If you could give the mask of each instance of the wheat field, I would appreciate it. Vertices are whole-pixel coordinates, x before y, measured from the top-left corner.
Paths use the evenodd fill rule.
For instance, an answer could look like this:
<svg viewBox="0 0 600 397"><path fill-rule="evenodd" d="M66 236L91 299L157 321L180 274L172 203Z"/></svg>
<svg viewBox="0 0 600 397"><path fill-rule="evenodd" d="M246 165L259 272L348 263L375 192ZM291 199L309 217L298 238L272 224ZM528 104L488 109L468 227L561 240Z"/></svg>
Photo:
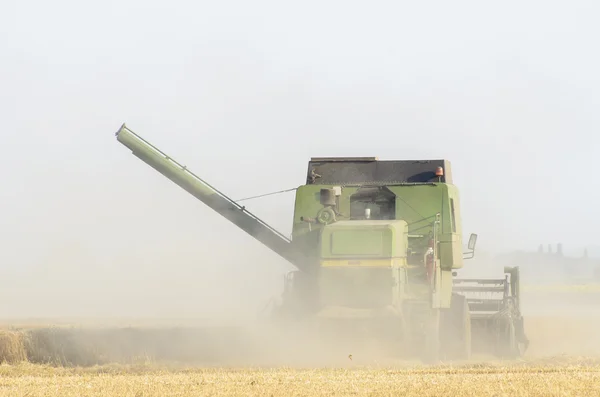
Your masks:
<svg viewBox="0 0 600 397"><path fill-rule="evenodd" d="M600 316L589 308L589 315L570 315L567 311L526 316L526 329L531 345L524 358L516 361L500 361L492 357L476 356L468 363L445 363L429 367L413 361L384 360L363 355L359 349L351 349L326 361L319 350L310 351L301 346L295 352L305 353L304 360L290 358L281 352L275 361L262 360L273 353L247 339L237 339L226 329L215 328L212 332L145 325L126 327L73 326L67 322L51 327L47 324L6 322L0 326L0 396L100 396L104 397L195 396L420 396L600 396ZM197 362L199 356L214 359L209 363ZM295 346L298 342L292 339L279 346ZM588 308L596 306L595 301L588 301Z"/></svg>
<svg viewBox="0 0 600 397"><path fill-rule="evenodd" d="M96 396L108 397L113 396L128 397L211 396L215 395L236 396L355 396L359 395L380 396L497 396L600 396L600 362L579 359L565 361L535 362L520 364L473 364L456 367L446 366L428 368L363 367L304 369L278 368L190 369L163 368L151 364L136 366L106 366L86 369L78 368L58 368L31 364L5 365L0 368L0 396L62 396L67 397Z"/></svg>

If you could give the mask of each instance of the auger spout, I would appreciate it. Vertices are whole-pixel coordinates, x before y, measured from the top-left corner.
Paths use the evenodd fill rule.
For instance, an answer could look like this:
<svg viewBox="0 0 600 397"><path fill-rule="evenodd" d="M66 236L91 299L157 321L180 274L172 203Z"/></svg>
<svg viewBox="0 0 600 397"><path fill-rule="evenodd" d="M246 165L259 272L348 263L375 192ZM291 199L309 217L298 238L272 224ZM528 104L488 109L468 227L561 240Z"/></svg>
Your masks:
<svg viewBox="0 0 600 397"><path fill-rule="evenodd" d="M134 155L195 197L266 246L301 270L306 267L300 254L294 250L291 240L209 184L135 133L128 129L124 123L116 134L117 140L132 151Z"/></svg>

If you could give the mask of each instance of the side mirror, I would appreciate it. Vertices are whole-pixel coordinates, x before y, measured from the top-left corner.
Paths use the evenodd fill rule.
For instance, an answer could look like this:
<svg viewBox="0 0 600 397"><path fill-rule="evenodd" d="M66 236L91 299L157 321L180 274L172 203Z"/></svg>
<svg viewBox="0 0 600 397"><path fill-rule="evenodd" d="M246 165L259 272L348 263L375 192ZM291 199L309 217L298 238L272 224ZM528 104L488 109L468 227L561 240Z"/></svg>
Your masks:
<svg viewBox="0 0 600 397"><path fill-rule="evenodd" d="M478 235L474 233L473 232L470 236L468 244L468 251L464 253L463 259L470 259L474 257L475 248L477 240Z"/></svg>
<svg viewBox="0 0 600 397"><path fill-rule="evenodd" d="M473 233L470 236L468 244L468 249L472 251L476 250L475 249L477 239L478 235Z"/></svg>

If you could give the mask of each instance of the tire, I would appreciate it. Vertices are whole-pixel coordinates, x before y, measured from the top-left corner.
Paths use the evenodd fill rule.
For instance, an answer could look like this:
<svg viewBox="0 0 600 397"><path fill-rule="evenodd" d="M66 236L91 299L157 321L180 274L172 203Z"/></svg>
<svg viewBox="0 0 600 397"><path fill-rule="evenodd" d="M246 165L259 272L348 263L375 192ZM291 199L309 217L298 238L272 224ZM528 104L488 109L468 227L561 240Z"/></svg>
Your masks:
<svg viewBox="0 0 600 397"><path fill-rule="evenodd" d="M443 325L443 350L445 358L453 360L470 360L472 355L472 336L470 310L466 299L463 295L453 294L452 299L451 307L444 312Z"/></svg>
<svg viewBox="0 0 600 397"><path fill-rule="evenodd" d="M460 316L456 321L460 321L459 327L459 336L456 341L456 358L460 360L470 360L472 355L472 340L471 319L469 307L466 299L462 298L462 306Z"/></svg>
<svg viewBox="0 0 600 397"><path fill-rule="evenodd" d="M513 321L509 321L506 328L505 333L505 345L503 351L504 357L508 359L513 360L517 359L523 356L522 346L517 334L517 330Z"/></svg>

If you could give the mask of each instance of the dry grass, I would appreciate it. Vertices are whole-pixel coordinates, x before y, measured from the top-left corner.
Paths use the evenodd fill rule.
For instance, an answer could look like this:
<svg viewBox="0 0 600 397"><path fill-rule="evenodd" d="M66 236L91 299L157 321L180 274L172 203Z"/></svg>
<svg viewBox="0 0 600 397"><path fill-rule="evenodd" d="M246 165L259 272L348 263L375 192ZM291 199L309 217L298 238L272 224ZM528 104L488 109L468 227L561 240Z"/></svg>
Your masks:
<svg viewBox="0 0 600 397"><path fill-rule="evenodd" d="M314 363L319 364L340 365L345 363L348 354L354 354L354 363L364 365L390 363L389 357L384 357L373 351L361 352L358 346L344 346L341 352L326 352L317 348L309 350L305 347L295 348L299 343L296 337L280 339L280 344L273 347L274 340L267 335L240 334L235 328L177 328L155 327L123 328L65 327L38 327L0 330L0 363L16 363L27 360L32 363L59 366L80 366L87 367L112 363L133 364L148 362L178 362L188 365L216 366L223 365L300 365L309 366ZM582 317L528 316L525 323L527 334L531 342L527 355L528 360L560 355L600 357L600 318L593 316Z"/></svg>
<svg viewBox="0 0 600 397"><path fill-rule="evenodd" d="M27 360L27 356L24 341L26 336L24 333L15 331L0 331L0 362L12 364L19 363Z"/></svg>
<svg viewBox="0 0 600 397"><path fill-rule="evenodd" d="M0 329L0 363L12 364L26 361L31 363L70 367L75 366L88 367L113 363L132 364L151 361L188 363L193 362L229 362L232 356L243 354L248 356L255 354L258 348L253 345L249 335L240 334L237 328L184 328L142 327L138 328L124 327L97 328L81 327L39 327L16 329Z"/></svg>
<svg viewBox="0 0 600 397"><path fill-rule="evenodd" d="M243 367L248 364L256 365L260 360L244 339L232 348L232 335L218 330L209 335L203 331L172 328L114 328L29 326L22 329L6 329L0 331L0 390L0 396L128 396L132 397L222 395L310 396L319 395L337 396L354 395L393 396L600 396L600 320L594 317L538 317L528 317L526 328L532 344L524 361L500 362L484 356L471 363L426 367L417 363L375 360L364 357L356 350L352 361L345 356L336 358L332 363L318 363L312 367L303 363L294 363L295 368L281 366L270 368ZM233 352L243 347L250 361L236 361L233 355L226 355L210 365L236 364L237 368L210 368L187 360L200 354L213 359L217 351Z"/></svg>
<svg viewBox="0 0 600 397"><path fill-rule="evenodd" d="M326 369L291 369L287 368L271 369L164 369L152 367L103 367L84 369L53 368L28 364L0 367L0 396L83 396L122 397L226 395L233 396L259 395L272 396L311 396L320 395L335 396L358 395L383 396L497 396L589 396L600 395L600 363L583 360L530 363L506 366L502 364L470 365L461 367L407 368L398 367L374 368L365 367Z"/></svg>

